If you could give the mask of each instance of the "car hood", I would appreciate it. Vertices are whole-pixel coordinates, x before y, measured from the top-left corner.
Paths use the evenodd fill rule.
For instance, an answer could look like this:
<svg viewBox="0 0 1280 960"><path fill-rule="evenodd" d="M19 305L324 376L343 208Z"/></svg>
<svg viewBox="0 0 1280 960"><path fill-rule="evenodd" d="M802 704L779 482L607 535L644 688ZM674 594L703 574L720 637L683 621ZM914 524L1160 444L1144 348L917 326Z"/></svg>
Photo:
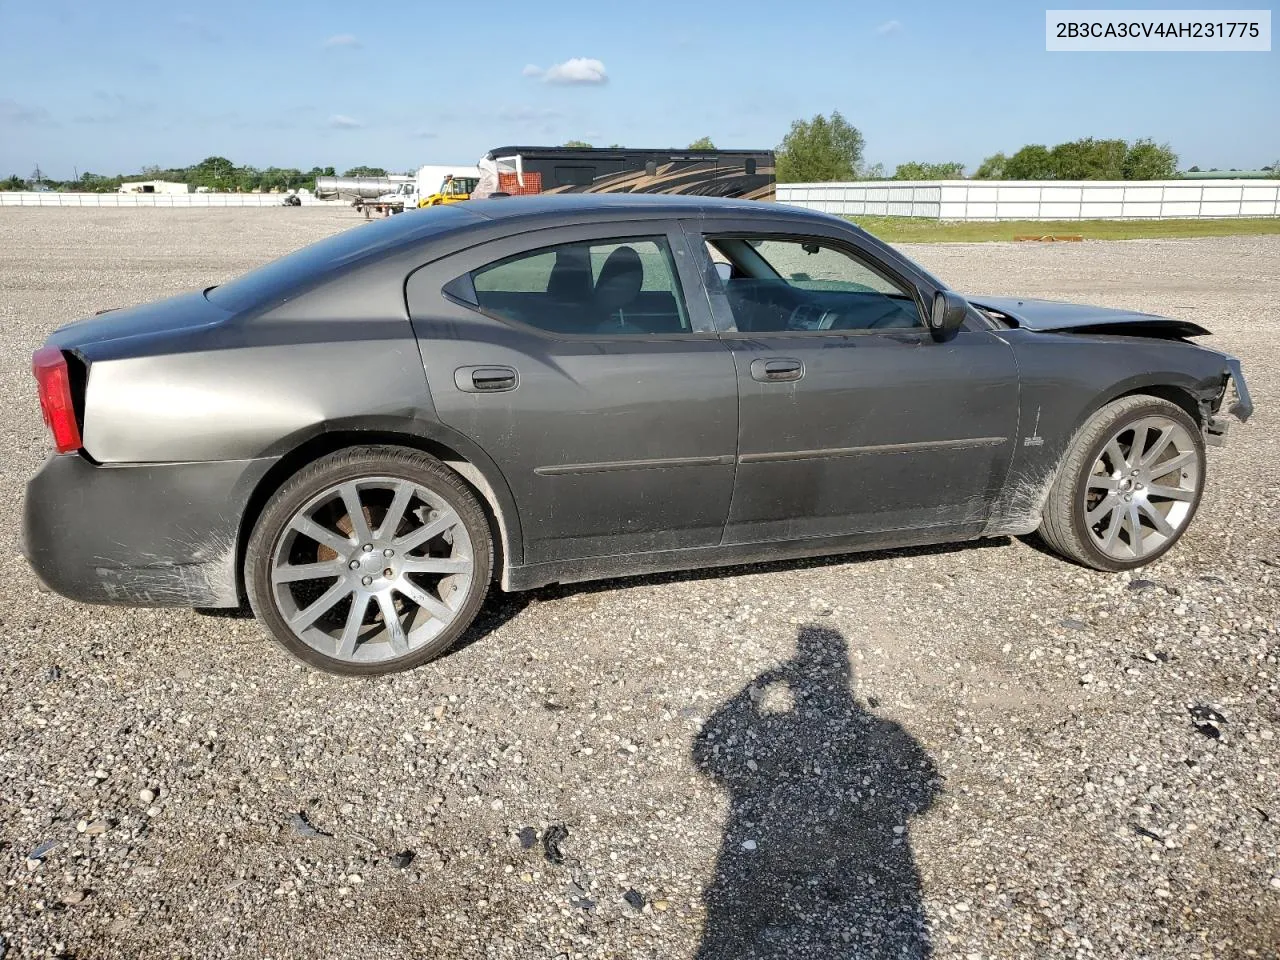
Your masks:
<svg viewBox="0 0 1280 960"><path fill-rule="evenodd" d="M1168 338L1207 335L1210 331L1194 323L1139 312L1072 303L1022 298L973 296L967 298L974 306L1000 314L1015 326L1037 331L1097 333Z"/></svg>
<svg viewBox="0 0 1280 960"><path fill-rule="evenodd" d="M48 337L48 343L67 350L92 352L94 347L123 340L178 332L210 326L226 319L230 313L206 299L201 290L163 300L127 308L109 309L57 329Z"/></svg>

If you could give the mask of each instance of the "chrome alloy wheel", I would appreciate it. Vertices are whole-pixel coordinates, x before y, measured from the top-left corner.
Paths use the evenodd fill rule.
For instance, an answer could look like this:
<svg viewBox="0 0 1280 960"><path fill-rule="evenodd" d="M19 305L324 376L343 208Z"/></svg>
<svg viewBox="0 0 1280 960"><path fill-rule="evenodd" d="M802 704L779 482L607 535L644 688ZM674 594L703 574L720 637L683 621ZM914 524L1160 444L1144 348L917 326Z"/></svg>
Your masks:
<svg viewBox="0 0 1280 960"><path fill-rule="evenodd" d="M1129 561L1151 555L1179 533L1192 515L1200 487L1201 460L1194 439L1184 426L1166 417L1150 416L1126 425L1109 439L1087 477L1083 493L1085 525L1095 547L1112 559Z"/></svg>
<svg viewBox="0 0 1280 960"><path fill-rule="evenodd" d="M474 571L473 544L458 513L441 496L416 483L400 478L380 476L344 481L314 496L294 514L272 551L271 592L280 615L298 638L325 656L353 663L371 663L404 657L432 640L453 621L467 598Z"/></svg>

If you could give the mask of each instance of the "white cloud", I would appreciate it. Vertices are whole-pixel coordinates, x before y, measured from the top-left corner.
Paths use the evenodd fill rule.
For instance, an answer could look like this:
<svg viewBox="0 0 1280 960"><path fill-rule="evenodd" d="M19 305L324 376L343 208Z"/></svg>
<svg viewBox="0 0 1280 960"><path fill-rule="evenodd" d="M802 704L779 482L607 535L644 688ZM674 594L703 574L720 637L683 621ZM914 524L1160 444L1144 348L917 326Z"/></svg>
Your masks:
<svg viewBox="0 0 1280 960"><path fill-rule="evenodd" d="M893 19L881 24L875 28L875 33L882 36L902 31L903 27L900 21Z"/></svg>
<svg viewBox="0 0 1280 960"><path fill-rule="evenodd" d="M545 70L533 64L528 64L521 73L527 77L539 78L546 83L561 85L602 85L608 83L608 75L604 64L599 59L578 57L553 65Z"/></svg>
<svg viewBox="0 0 1280 960"><path fill-rule="evenodd" d="M355 36L351 34L340 34L329 37L322 45L326 48L360 48L362 45L361 41Z"/></svg>
<svg viewBox="0 0 1280 960"><path fill-rule="evenodd" d="M330 116L327 124L331 127L339 129L356 129L363 126L362 122L352 117L340 114L335 114Z"/></svg>
<svg viewBox="0 0 1280 960"><path fill-rule="evenodd" d="M609 82L604 64L599 59L581 58L572 58L563 63L554 65L545 72L545 82L556 84L577 85L600 85Z"/></svg>

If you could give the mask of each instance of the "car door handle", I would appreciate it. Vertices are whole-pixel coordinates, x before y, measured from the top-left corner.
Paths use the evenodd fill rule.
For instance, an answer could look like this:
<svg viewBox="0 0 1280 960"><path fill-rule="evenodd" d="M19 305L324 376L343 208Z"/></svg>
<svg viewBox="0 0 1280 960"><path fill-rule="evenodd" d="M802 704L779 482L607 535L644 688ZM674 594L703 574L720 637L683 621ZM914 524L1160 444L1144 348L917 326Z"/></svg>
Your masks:
<svg viewBox="0 0 1280 960"><path fill-rule="evenodd" d="M789 358L775 358L753 360L750 367L752 377L757 381L766 382L782 382L800 380L804 375L804 365L800 360Z"/></svg>
<svg viewBox="0 0 1280 960"><path fill-rule="evenodd" d="M510 391L517 388L519 381L518 373L514 368L503 366L469 366L458 368L455 372L455 384L460 391L471 393L482 393Z"/></svg>

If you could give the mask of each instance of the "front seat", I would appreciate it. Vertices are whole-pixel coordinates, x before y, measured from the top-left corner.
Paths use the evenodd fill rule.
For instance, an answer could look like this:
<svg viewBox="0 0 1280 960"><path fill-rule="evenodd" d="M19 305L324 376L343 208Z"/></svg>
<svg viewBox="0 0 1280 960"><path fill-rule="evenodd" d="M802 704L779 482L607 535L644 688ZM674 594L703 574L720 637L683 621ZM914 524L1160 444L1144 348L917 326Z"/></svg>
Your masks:
<svg viewBox="0 0 1280 960"><path fill-rule="evenodd" d="M591 267L588 247L584 245L565 246L556 251L555 262L549 274L547 292L550 297L563 302L585 303L592 295Z"/></svg>
<svg viewBox="0 0 1280 960"><path fill-rule="evenodd" d="M644 282L644 271L640 255L630 246L620 246L609 255L595 284L594 297L597 316L602 318L596 332L602 333L645 332L643 328L627 320L627 311L638 298Z"/></svg>
<svg viewBox="0 0 1280 960"><path fill-rule="evenodd" d="M594 293L589 248L585 245L573 245L557 249L554 263L548 279L547 294L547 314L539 325L558 332L578 334L588 332L595 319L593 304Z"/></svg>

